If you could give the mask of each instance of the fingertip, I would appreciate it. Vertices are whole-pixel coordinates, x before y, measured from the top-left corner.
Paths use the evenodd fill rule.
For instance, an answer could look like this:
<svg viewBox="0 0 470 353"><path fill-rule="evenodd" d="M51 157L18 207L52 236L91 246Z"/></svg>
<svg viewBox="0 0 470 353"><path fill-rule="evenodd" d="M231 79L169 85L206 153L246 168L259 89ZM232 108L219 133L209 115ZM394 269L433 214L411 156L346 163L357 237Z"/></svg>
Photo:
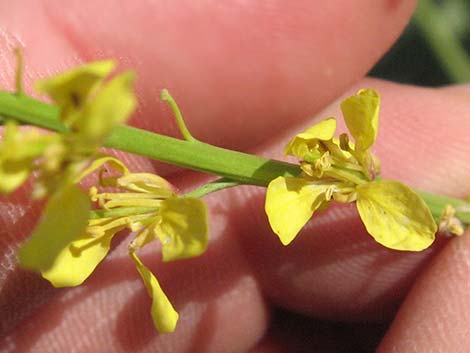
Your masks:
<svg viewBox="0 0 470 353"><path fill-rule="evenodd" d="M282 1L244 4L237 1L220 2L208 1L196 5L188 0L178 4L146 1L138 3L108 0L98 3L90 1L68 1L66 5L44 1L31 2L18 1L1 14L2 28L0 35L1 63L4 69L2 81L10 82L14 74L12 59L8 54L15 40L25 46L27 81L56 72L81 62L104 58L118 58L122 65L136 68L139 76L137 86L140 98L139 117L132 121L139 126L167 133L176 133L176 127L171 121L171 114L158 99L160 88L168 88L180 104L189 126L200 139L227 146L244 149L258 144L271 134L316 112L364 74L392 44L409 20L416 1L406 0L365 0L350 2L325 0L313 2L305 0L287 4Z"/></svg>
<svg viewBox="0 0 470 353"><path fill-rule="evenodd" d="M452 239L443 251L433 260L413 287L398 313L391 327L381 344L377 352L383 353L392 352L428 352L432 351L447 352L458 352L470 346L470 338L468 334L468 328L470 324L468 304L468 299L470 295L470 284L468 277L470 270L470 234L468 230L463 236Z"/></svg>

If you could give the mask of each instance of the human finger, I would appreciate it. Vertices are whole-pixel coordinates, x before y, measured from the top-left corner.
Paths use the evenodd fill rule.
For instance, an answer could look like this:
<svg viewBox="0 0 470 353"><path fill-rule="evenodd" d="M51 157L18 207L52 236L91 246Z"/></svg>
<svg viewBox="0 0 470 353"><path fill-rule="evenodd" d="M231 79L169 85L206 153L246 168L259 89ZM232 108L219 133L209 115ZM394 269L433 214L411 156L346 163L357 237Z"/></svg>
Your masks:
<svg viewBox="0 0 470 353"><path fill-rule="evenodd" d="M339 1L299 2L286 8L282 2L246 6L234 1L219 7L208 1L196 7L190 1L184 4L112 2L50 2L36 2L18 1L4 6L0 12L2 27L0 31L0 63L3 68L0 81L6 88L13 81L14 69L13 47L24 45L26 86L36 79L82 62L107 57L118 57L122 66L136 67L138 75L137 87L141 106L134 123L164 132L174 132L176 126L168 124L170 113L156 98L161 87L170 88L182 106L191 129L202 139L243 149L255 145L281 127L299 120L320 107L368 70L372 63L388 48L407 22L414 5L413 1L364 1L351 6ZM2 293L1 304L7 314L1 325L7 329L53 292L42 280L17 268L14 254L20 242L29 235L38 215L38 208L27 205L26 195L21 192L7 199L2 199L3 212L0 217L2 233ZM140 170L153 169L147 162L132 157L125 160ZM158 33L158 43L152 43L147 33ZM20 296L28 291L30 295Z"/></svg>
<svg viewBox="0 0 470 353"><path fill-rule="evenodd" d="M470 282L469 278L470 268L470 241L468 230L464 235L450 242L425 270L413 287L397 314L390 328L378 349L377 353L400 352L466 352L470 346L469 328L470 324L470 312L468 306L468 299L470 295Z"/></svg>

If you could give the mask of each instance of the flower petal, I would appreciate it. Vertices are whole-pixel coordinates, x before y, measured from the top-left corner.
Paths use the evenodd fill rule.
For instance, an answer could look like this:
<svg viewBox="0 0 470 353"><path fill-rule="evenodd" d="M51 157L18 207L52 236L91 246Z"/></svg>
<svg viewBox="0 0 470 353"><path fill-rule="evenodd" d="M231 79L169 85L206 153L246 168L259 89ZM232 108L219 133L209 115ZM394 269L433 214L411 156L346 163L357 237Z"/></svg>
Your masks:
<svg viewBox="0 0 470 353"><path fill-rule="evenodd" d="M207 246L208 240L208 232L206 206L201 200L193 198L170 198L162 202L160 211L161 221L156 228L156 232L162 244L163 261L167 261L198 256L204 252Z"/></svg>
<svg viewBox="0 0 470 353"><path fill-rule="evenodd" d="M3 139L0 143L0 193L9 193L13 191L23 184L29 176L34 167L34 160L42 157L47 150L60 150L62 141L59 135L54 134L44 135L35 130L21 131L15 121L6 121ZM60 155L55 155L49 152L46 161L49 165L53 164L60 159Z"/></svg>
<svg viewBox="0 0 470 353"><path fill-rule="evenodd" d="M104 61L99 61L90 63L68 71L51 78L44 80L37 81L35 85L36 90L40 93L47 93L62 110L62 116L67 116L72 111L84 105L90 94L92 94L115 67L115 62L108 60Z"/></svg>
<svg viewBox="0 0 470 353"><path fill-rule="evenodd" d="M150 173L128 173L118 178L117 178L114 186L125 189L131 191L141 193L149 193L153 194L158 195L163 198L171 197L175 195L176 189L173 185L163 178L158 175Z"/></svg>
<svg viewBox="0 0 470 353"><path fill-rule="evenodd" d="M358 195L357 206L360 216L368 231L376 241L388 248L399 250L420 251L430 246L434 241L437 230L437 226L428 207L418 194L405 185L399 182L390 180L379 180L359 185L357 188Z"/></svg>
<svg viewBox="0 0 470 353"><path fill-rule="evenodd" d="M105 164L109 163L112 168L118 171L123 174L129 173L127 167L118 159L112 156L102 155L95 159L75 178L74 182L78 183L84 178L98 169Z"/></svg>
<svg viewBox="0 0 470 353"><path fill-rule="evenodd" d="M366 150L374 143L377 135L378 127L378 119L380 103L380 98L378 93L372 89L364 89L357 92L357 94L348 98L341 103L341 109L347 126L351 134L355 140L357 150Z"/></svg>
<svg viewBox="0 0 470 353"><path fill-rule="evenodd" d="M308 221L316 210L326 201L325 196L326 191L329 186L325 185L314 185L301 178L279 177L270 182L268 187L266 196L265 209L272 229L279 237L283 245L288 245L296 236L301 229Z"/></svg>
<svg viewBox="0 0 470 353"><path fill-rule="evenodd" d="M31 144L35 144L34 141L28 141L30 144L25 143L28 139L21 138L17 123L11 121L7 121L5 126L3 139L0 143L0 193L8 193L12 192L20 186L29 177L34 159L35 155L25 155L23 149L31 149ZM18 150L22 152L20 156L18 156ZM40 155L41 151L37 154Z"/></svg>
<svg viewBox="0 0 470 353"><path fill-rule="evenodd" d="M0 160L0 194L7 194L12 192L20 186L28 179L31 169L29 164L22 161L19 162L5 161Z"/></svg>
<svg viewBox="0 0 470 353"><path fill-rule="evenodd" d="M306 153L308 152L317 145L319 140L324 141L332 139L334 135L336 128L336 120L333 118L328 118L309 128L303 132L295 136L287 145L284 152L287 155L292 155L297 157L303 159Z"/></svg>
<svg viewBox="0 0 470 353"><path fill-rule="evenodd" d="M131 72L126 72L115 77L102 88L92 100L88 102L80 116L74 123L75 129L82 137L85 141L97 144L101 144L116 126L126 121L132 113L137 105L137 101L133 91L134 74Z"/></svg>
<svg viewBox="0 0 470 353"><path fill-rule="evenodd" d="M19 250L19 258L22 266L36 271L46 271L51 269L57 258L70 243L75 240L84 233L88 222L90 206L90 201L86 194L75 185L66 185L64 188L60 189L51 197L46 206L39 223L36 227L31 237Z"/></svg>
<svg viewBox="0 0 470 353"><path fill-rule="evenodd" d="M103 236L99 238L93 238L88 236L84 236L72 242L62 249L62 251L55 257L55 261L49 269L42 271L42 275L45 279L49 280L54 287L68 287L80 285L86 279L87 279L97 266L109 252L111 239L113 234Z"/></svg>
<svg viewBox="0 0 470 353"><path fill-rule="evenodd" d="M172 333L175 329L179 316L166 295L163 291L157 279L156 278L141 261L133 251L130 251L129 253L137 268L137 269L141 276L147 289L149 295L152 299L151 315L155 326L160 333Z"/></svg>

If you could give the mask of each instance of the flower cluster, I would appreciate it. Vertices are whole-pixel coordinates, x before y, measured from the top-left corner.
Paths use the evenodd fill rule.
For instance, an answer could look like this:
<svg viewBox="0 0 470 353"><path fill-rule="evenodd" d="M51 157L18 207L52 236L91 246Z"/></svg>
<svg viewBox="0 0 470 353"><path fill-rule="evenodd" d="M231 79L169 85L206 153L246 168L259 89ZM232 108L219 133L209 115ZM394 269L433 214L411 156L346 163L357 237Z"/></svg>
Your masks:
<svg viewBox="0 0 470 353"><path fill-rule="evenodd" d="M55 132L44 132L21 126L7 113L1 122L5 124L3 139L0 143L0 194L15 191L33 174L33 197L48 197L43 213L31 236L18 251L21 266L40 273L57 288L81 285L109 253L112 240L119 231L130 231L132 239L128 247L128 255L134 263L152 300L151 314L155 327L161 332L174 332L179 316L157 279L137 255L140 249L150 243L160 242L163 262L200 256L208 246L207 210L203 202L197 198L220 189L240 184L268 185L265 208L271 227L284 245L291 243L313 214L326 208L333 202L354 203L368 233L379 243L388 248L399 250L419 251L431 246L438 228L433 217L439 220L439 229L446 234L461 235L470 222L468 203L431 197L425 193L420 193L433 210L433 214L419 194L400 182L379 178L380 162L370 151L377 137L380 102L379 94L373 89L361 90L341 103L341 110L350 135L343 133L336 137L336 119L330 117L297 135L286 145L285 154L299 158L300 166L256 157L211 146L197 140L189 133L178 107L167 91L162 92L161 98L169 103L185 141L152 134L156 153L123 147L120 134L109 137L117 126L124 123L135 109L137 101L132 88L134 74L127 72L109 77L115 65L113 61L99 61L82 66L49 79L37 82L36 88L39 92L47 94L60 111ZM118 136L113 146L166 161L223 176L223 178L180 196L169 182L155 174L131 172L119 159L100 153L100 146ZM99 170L98 184L91 187L88 194L77 185L82 179ZM31 99L21 99L21 83L17 81L16 111L36 112L34 106L24 109L21 104L30 105ZM130 135L122 140L130 146L131 136L152 136L129 127L120 127ZM20 115L17 120L34 122L41 126L51 127L36 117L32 121ZM188 163L187 158L194 158L197 163ZM257 176L260 167L267 169ZM141 142L147 149L149 140ZM453 205L442 205L449 200Z"/></svg>
<svg viewBox="0 0 470 353"><path fill-rule="evenodd" d="M369 151L377 136L380 98L376 90L366 89L343 101L341 107L345 122L354 141L353 143L347 134L341 134L338 138L334 137L337 121L333 118L326 119L294 137L286 146L285 153L299 158L302 172L298 177L278 177L269 184L266 197L265 209L271 226L284 245L289 244L316 211L326 208L332 200L339 202L355 202L360 216L369 234L378 242L388 248L399 250L420 251L431 245L434 240L437 227L429 209L420 196L408 187L398 181L379 179L379 160Z"/></svg>
<svg viewBox="0 0 470 353"><path fill-rule="evenodd" d="M46 270L41 271L43 277L49 280L55 287L75 286L80 285L106 256L110 249L110 244L115 234L122 230L127 229L133 232L133 240L129 246L129 255L134 262L152 299L151 314L155 325L159 332L173 332L178 319L178 314L166 296L156 278L136 255L136 251L145 245L158 239L162 245L163 262L198 256L204 252L208 243L206 207L200 199L178 197L172 185L159 176L148 173L132 173L117 159L105 156L104 160L98 160L94 163L100 164L104 162L119 173L108 178L100 174L100 187L112 187L113 192L99 192L95 186L90 189L90 197L99 207L93 214L85 231L78 237L70 241L55 257L53 264Z"/></svg>
<svg viewBox="0 0 470 353"><path fill-rule="evenodd" d="M68 243L82 233L87 226L91 204L88 195L75 184L101 166L95 161L100 159L99 147L117 125L126 121L135 108L136 100L132 86L134 75L130 72L124 72L105 82L115 65L113 61L101 61L82 66L49 79L37 82L36 88L39 92L47 94L60 109L60 119L66 131L62 133L42 133L32 130L22 131L13 120L7 122L5 137L0 146L0 191L11 192L20 186L34 172L35 176L34 183L33 196L40 197L49 196L45 209L29 240L23 245L19 252L20 261L23 267L38 271L45 271L51 267L56 257Z"/></svg>
<svg viewBox="0 0 470 353"><path fill-rule="evenodd" d="M39 92L48 94L51 99L60 109L60 120L64 127L64 133L45 133L29 129L21 129L14 120L7 121L3 140L0 144L0 192L9 193L20 187L34 172L33 195L37 197L48 197L48 202L32 235L19 250L19 260L23 267L39 272L56 287L67 287L80 285L93 271L109 252L112 238L119 231L127 229L134 233L134 238L129 247L129 254L144 282L152 301L151 314L156 328L161 332L173 332L178 319L178 314L166 296L156 278L142 262L135 252L145 245L157 239L162 243L163 262L197 256L204 252L207 246L207 218L205 205L199 199L179 197L171 184L159 176L148 173L131 173L123 163L116 158L102 154L99 149L116 126L125 122L136 107L136 101L132 88L133 74L127 71L106 81L115 65L112 61L101 61L88 64L47 80L39 81L36 86ZM81 180L104 166L109 166L115 174L105 177L101 171L99 182L100 190L93 186L88 195L77 186ZM91 210L92 201L97 204L99 209ZM110 188L111 192L100 192L101 188Z"/></svg>
<svg viewBox="0 0 470 353"><path fill-rule="evenodd" d="M46 93L60 109L60 119L67 131L63 133L44 134L37 131L21 131L15 122L8 120L5 131L5 137L0 146L0 192L12 192L24 182L32 172L36 172L34 195L40 197L53 194L60 189L75 183L83 176L81 172L97 155L99 148L114 128L127 120L136 107L136 99L133 92L132 85L134 76L132 72L122 73L105 83L106 78L114 68L115 64L111 61L102 61L88 64L46 80L37 82L36 89L41 93Z"/></svg>

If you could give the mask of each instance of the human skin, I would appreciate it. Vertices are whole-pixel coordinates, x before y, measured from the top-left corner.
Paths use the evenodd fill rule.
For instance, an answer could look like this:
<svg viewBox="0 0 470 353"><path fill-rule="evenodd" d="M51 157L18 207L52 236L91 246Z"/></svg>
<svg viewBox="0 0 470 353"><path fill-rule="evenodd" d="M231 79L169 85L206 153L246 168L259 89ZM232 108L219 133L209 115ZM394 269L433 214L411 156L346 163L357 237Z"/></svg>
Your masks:
<svg viewBox="0 0 470 353"><path fill-rule="evenodd" d="M18 268L14 253L36 223L40 206L28 201L26 189L0 199L0 352L248 352L253 353L296 352L357 352L373 349L368 341L379 342L378 352L459 352L470 346L470 315L467 303L470 296L470 239L467 234L454 240L441 237L432 248L418 254L388 250L375 243L362 226L353 205L335 207L315 217L289 247L283 247L270 229L263 211L264 188L240 187L205 196L210 212L210 243L207 253L198 258L162 264L158 246L147 246L141 258L156 274L181 317L174 334L157 335L149 315L150 300L128 255L126 235L116 238L114 250L82 287L56 290L37 275ZM287 4L283 1L178 1L98 1L17 1L0 3L0 85L12 89L15 64L12 48L23 42L26 65L25 80L28 92L34 80L83 62L104 58L117 58L122 68L135 68L140 108L130 123L150 130L178 136L177 128L166 105L158 100L159 90L167 87L179 103L192 134L206 142L281 159L283 146L295 133L332 114L340 118L338 102L362 87L376 88L382 96L380 132L373 152L381 158L383 178L398 179L416 188L462 197L470 193L468 153L470 142L470 87L462 86L432 89L407 86L362 77L399 36L415 7L414 1L340 0L298 1ZM133 171L153 171L168 178L184 192L207 180L205 176L118 152ZM273 308L284 308L282 316Z"/></svg>

